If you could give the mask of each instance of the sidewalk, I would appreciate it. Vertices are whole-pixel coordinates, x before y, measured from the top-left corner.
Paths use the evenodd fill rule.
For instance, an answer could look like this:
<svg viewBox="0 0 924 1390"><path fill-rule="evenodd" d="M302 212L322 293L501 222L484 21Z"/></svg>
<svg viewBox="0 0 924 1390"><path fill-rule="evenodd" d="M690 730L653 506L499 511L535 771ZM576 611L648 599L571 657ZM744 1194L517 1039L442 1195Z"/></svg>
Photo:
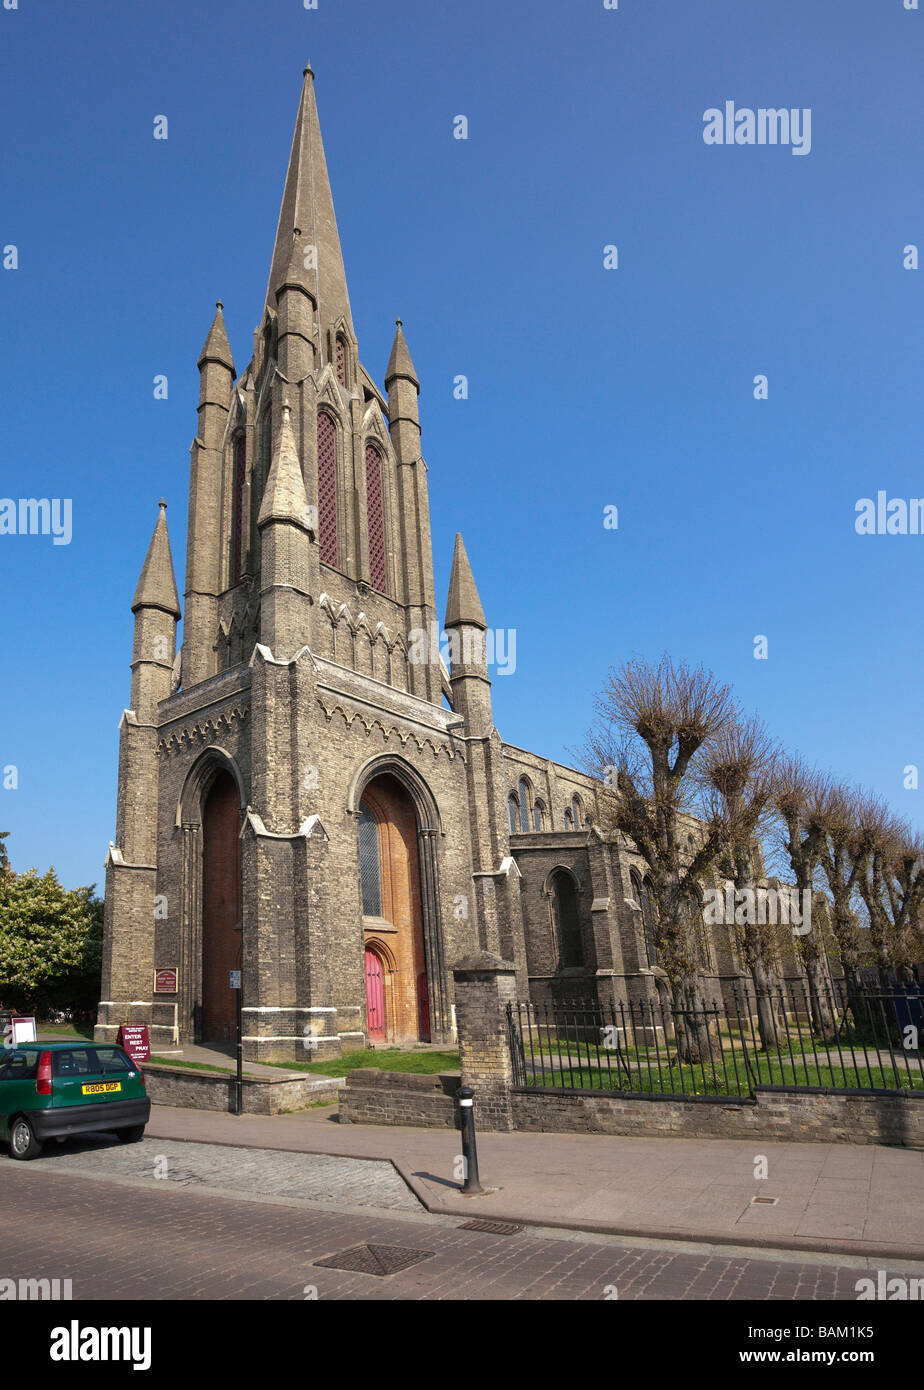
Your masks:
<svg viewBox="0 0 924 1390"><path fill-rule="evenodd" d="M647 1238L920 1260L924 1275L924 1152L883 1147L769 1142L704 1140L544 1134L482 1134L477 1138L481 1184L498 1189L482 1197L465 1198L454 1170L461 1139L456 1131L337 1124L335 1106L271 1117L231 1115L155 1105L146 1132L148 1136L391 1161L428 1210L439 1213ZM767 1160L768 1178L755 1180L755 1164L761 1153ZM775 1203L753 1203L754 1198L776 1198Z"/></svg>

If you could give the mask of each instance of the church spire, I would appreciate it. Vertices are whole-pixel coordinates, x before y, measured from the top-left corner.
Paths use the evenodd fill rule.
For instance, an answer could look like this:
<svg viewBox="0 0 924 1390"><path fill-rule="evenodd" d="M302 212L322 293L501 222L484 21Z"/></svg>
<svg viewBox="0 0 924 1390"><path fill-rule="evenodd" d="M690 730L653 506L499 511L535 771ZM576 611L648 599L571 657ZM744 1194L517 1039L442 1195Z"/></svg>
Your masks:
<svg viewBox="0 0 924 1390"><path fill-rule="evenodd" d="M314 531L315 527L310 524L309 505L290 417L290 409L287 402L283 407L282 423L277 446L274 452L258 518L258 525L261 529L271 521L292 523L304 530Z"/></svg>
<svg viewBox="0 0 924 1390"><path fill-rule="evenodd" d="M388 390L392 381L399 378L409 380L418 391L420 385L403 332L403 322L399 318L396 322L396 330L391 353L384 380Z"/></svg>
<svg viewBox="0 0 924 1390"><path fill-rule="evenodd" d="M197 363L200 371L205 363L214 362L226 367L234 376L234 363L223 315L223 303L219 300L216 305L216 313Z"/></svg>
<svg viewBox="0 0 924 1390"><path fill-rule="evenodd" d="M457 533L456 537L444 628L469 626L487 630L487 624L461 533Z"/></svg>
<svg viewBox="0 0 924 1390"><path fill-rule="evenodd" d="M178 619L181 617L166 521L166 502L161 500L159 514L149 546L131 607L133 612L143 609L159 609Z"/></svg>
<svg viewBox="0 0 924 1390"><path fill-rule="evenodd" d="M342 317L353 333L347 285L314 93L314 75L309 65L304 71L304 78L280 212L266 298L267 307L275 312L277 291L284 285L293 283L293 275L319 308L322 334ZM297 228L300 235L301 256L297 259L293 256L293 239Z"/></svg>

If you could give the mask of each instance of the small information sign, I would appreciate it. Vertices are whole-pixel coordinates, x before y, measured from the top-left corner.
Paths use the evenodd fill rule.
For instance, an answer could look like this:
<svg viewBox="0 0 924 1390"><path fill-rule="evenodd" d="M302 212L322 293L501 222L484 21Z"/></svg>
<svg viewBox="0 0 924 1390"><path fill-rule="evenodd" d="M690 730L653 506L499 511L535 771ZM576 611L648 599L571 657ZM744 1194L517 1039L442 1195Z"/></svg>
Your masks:
<svg viewBox="0 0 924 1390"><path fill-rule="evenodd" d="M135 1062L149 1061L151 1056L148 1029L147 1025L121 1024L118 1030L117 1044L124 1049Z"/></svg>

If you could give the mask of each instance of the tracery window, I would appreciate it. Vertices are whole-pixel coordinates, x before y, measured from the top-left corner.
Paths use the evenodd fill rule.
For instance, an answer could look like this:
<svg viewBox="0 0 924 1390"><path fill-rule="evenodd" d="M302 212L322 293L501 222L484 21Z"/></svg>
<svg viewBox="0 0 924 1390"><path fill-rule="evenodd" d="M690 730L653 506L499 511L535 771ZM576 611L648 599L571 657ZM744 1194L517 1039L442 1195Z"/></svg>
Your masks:
<svg viewBox="0 0 924 1390"><path fill-rule="evenodd" d="M378 820L372 811L365 803L361 803L359 822L359 849L363 916L382 917L382 890L380 840Z"/></svg>

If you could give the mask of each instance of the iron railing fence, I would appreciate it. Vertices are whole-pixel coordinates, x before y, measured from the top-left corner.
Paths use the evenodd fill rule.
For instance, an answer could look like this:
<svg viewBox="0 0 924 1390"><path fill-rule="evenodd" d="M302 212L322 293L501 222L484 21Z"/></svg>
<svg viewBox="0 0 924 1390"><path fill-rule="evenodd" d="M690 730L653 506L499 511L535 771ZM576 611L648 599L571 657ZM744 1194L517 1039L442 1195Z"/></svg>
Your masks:
<svg viewBox="0 0 924 1390"><path fill-rule="evenodd" d="M707 1095L751 1096L758 1085L774 1085L789 1089L822 1088L873 1091L924 1090L924 991L919 987L873 990L836 981L814 990L805 982L790 982L759 994L749 988L736 987L721 999L683 1007L668 999L603 1005L581 1001L508 1004L507 1018L515 1084L519 1087L686 1096Z"/></svg>

